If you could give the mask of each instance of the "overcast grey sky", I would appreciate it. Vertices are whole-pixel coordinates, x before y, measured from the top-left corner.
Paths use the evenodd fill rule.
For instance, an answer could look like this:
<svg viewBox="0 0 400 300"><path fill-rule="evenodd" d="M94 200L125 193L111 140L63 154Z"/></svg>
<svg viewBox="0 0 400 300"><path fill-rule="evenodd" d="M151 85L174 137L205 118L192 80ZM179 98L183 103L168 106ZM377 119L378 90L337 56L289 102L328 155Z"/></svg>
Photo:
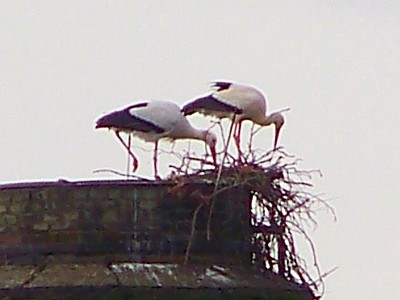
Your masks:
<svg viewBox="0 0 400 300"><path fill-rule="evenodd" d="M220 78L256 85L268 94L268 110L291 107L280 141L287 151L302 158L304 168L319 168L325 176L315 179L316 192L324 192L338 212L338 220L335 224L325 213L319 214L320 228L312 234L324 272L337 265L338 270L327 278L326 300L361 299L398 299L400 233L399 218L399 142L400 42L400 1L223 1L56 1L2 1L0 12L0 97L2 105L0 163L0 182L24 180L98 178L92 171L104 167L125 170L126 154L111 133L93 131L94 120L102 113L142 99L167 99L182 104L189 99L207 91L209 80ZM265 128L260 135L272 145L272 128ZM138 174L151 175L153 170L143 162ZM166 174L166 158L160 157L160 169ZM141 153L144 162L149 162L150 153ZM195 125L203 126L204 120L193 118Z"/></svg>

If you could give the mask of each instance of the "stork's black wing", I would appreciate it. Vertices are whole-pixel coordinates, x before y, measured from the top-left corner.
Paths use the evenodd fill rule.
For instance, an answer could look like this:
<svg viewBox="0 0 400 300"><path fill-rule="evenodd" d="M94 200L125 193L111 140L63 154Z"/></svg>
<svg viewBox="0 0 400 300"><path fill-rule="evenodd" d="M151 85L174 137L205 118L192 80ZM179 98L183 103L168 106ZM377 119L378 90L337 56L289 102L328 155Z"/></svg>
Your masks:
<svg viewBox="0 0 400 300"><path fill-rule="evenodd" d="M135 105L130 106L122 110L112 112L100 118L96 122L96 128L116 128L122 130L133 131L150 132L161 133L165 132L164 128L152 122L131 114L130 111L133 108L138 108L147 106L147 103L140 103Z"/></svg>
<svg viewBox="0 0 400 300"><path fill-rule="evenodd" d="M210 94L204 97L199 98L189 103L183 107L181 111L182 111L184 115L189 115L198 112L231 112L237 114L242 113L242 109L222 101Z"/></svg>

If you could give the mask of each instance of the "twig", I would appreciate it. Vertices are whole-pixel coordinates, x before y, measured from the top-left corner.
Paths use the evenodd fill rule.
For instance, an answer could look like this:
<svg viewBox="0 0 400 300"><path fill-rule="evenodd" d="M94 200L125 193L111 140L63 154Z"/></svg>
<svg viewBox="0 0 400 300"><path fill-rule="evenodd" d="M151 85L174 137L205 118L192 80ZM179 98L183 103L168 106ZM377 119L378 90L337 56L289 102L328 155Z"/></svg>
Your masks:
<svg viewBox="0 0 400 300"><path fill-rule="evenodd" d="M217 178L216 179L213 194L217 191L222 172L223 168L224 168L224 164L228 151L229 144L232 134L233 129L235 124L236 114L232 117L231 125L229 130L228 137L226 144L224 148L224 152L222 160L218 170ZM207 223L207 232L206 237L207 235L207 240L210 240L211 232L210 234L211 221L215 203L216 199L217 200L214 196L211 201Z"/></svg>
<svg viewBox="0 0 400 300"><path fill-rule="evenodd" d="M152 180L142 177L136 175L128 174L128 176L122 172L111 169L95 169L97 170L93 170L92 173L111 173L122 177L126 177L130 179L134 179L146 181L152 181Z"/></svg>
<svg viewBox="0 0 400 300"><path fill-rule="evenodd" d="M189 260L190 252L194 236L195 231L195 227L197 219L197 215L200 210L204 204L204 202L201 202L197 207L194 212L193 214L191 227L191 231L188 243L185 254L185 258L184 262L185 266L187 264Z"/></svg>

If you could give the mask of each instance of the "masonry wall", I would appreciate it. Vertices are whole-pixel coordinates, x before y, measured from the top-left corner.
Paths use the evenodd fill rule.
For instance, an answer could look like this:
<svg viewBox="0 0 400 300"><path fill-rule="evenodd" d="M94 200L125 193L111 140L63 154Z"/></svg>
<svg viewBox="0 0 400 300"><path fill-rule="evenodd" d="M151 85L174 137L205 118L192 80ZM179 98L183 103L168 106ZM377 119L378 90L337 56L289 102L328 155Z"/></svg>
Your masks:
<svg viewBox="0 0 400 300"><path fill-rule="evenodd" d="M33 258L51 254L70 254L77 256L116 254L128 255L137 261L179 262L183 260L192 228L193 214L201 201L207 201L200 197L198 191L211 191L214 186L204 183L192 184L186 192L184 187L177 188L173 183L164 182L101 181L79 182L72 183L61 181L58 182L13 184L0 186L0 258L2 262L29 257ZM248 239L249 235L249 195L243 190L233 190L220 195L215 204L212 217L211 240L206 240L206 226L209 214L209 205L205 202L198 215L191 254L191 262L204 260L248 263L249 257Z"/></svg>

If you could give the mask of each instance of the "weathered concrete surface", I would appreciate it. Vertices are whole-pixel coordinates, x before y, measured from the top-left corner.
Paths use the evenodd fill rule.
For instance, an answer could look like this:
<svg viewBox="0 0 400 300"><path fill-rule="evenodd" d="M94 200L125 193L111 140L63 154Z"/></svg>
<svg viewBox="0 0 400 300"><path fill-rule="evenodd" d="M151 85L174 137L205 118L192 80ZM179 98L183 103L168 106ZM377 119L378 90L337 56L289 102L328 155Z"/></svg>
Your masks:
<svg viewBox="0 0 400 300"><path fill-rule="evenodd" d="M83 286L102 286L117 285L117 279L111 270L105 265L92 263L88 264L66 263L60 264L52 263L44 267L42 271L37 273L35 277L32 281L25 285L26 288L45 287Z"/></svg>
<svg viewBox="0 0 400 300"><path fill-rule="evenodd" d="M114 272L122 285L130 286L159 287L204 288L218 288L222 289L227 288L263 288L271 290L275 290L284 288L289 290L298 291L303 291L298 285L289 282L275 274L269 273L260 273L253 269L248 267L215 265L188 265L168 264L128 263L119 263L117 264L111 264L110 267Z"/></svg>
<svg viewBox="0 0 400 300"><path fill-rule="evenodd" d="M39 267L35 266L0 266L0 296L11 299L28 297L34 299L57 298L64 299L85 295L85 299L112 299L116 297L132 299L165 299L166 294L183 299L200 299L200 295L218 299L256 299L310 299L306 290L273 274L266 274L256 273L253 269L249 268L216 265L200 266L193 265L133 263L118 263L106 265L101 263L52 263Z"/></svg>
<svg viewBox="0 0 400 300"><path fill-rule="evenodd" d="M12 289L24 286L24 284L30 280L35 271L36 267L34 266L0 266L0 289Z"/></svg>

